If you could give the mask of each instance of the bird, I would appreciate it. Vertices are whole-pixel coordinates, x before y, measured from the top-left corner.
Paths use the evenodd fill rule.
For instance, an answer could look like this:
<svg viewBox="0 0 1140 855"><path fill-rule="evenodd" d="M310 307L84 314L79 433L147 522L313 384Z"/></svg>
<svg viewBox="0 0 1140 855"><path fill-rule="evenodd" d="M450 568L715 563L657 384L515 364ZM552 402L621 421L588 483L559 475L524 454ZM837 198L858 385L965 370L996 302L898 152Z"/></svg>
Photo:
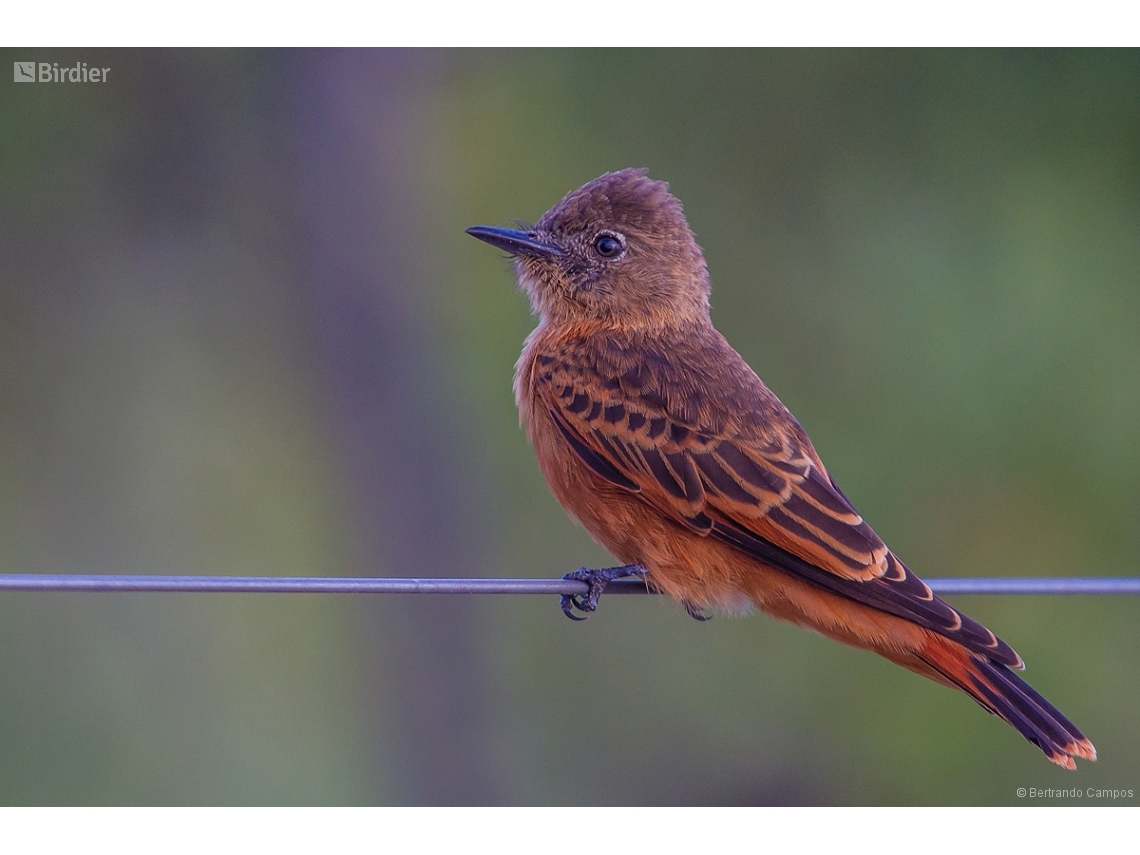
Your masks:
<svg viewBox="0 0 1140 855"><path fill-rule="evenodd" d="M884 544L831 477L802 426L713 325L710 315L710 279L704 255L689 226L680 201L645 169L624 169L604 174L567 194L530 228L470 227L467 233L510 254L518 282L539 319L515 366L514 389L519 415L546 482L565 511L623 564L615 568L581 569L565 576L587 582L588 594L563 597L563 611L591 612L610 580L638 575L650 589L669 595L702 620L705 610L742 614L756 609L857 648L868 649L905 668L966 694L989 712L1005 720L1060 767L1075 769L1075 759L1096 760L1095 748L1077 727L1014 672L1025 668L1022 658L993 632L943 601Z"/></svg>

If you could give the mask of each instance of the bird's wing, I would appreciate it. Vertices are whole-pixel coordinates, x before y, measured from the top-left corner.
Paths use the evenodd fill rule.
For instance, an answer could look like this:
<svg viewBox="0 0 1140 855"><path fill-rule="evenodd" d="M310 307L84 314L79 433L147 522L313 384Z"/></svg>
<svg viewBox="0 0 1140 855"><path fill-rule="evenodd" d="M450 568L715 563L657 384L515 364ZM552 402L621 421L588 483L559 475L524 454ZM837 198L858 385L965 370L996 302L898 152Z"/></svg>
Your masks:
<svg viewBox="0 0 1140 855"><path fill-rule="evenodd" d="M537 398L547 409L555 425L585 465L607 481L635 493L674 520L701 535L715 537L764 562L825 589L922 625L1006 665L1021 667L1020 657L994 634L933 595L929 587L892 554L830 478L800 426L756 378L755 383L776 406L761 413L740 408L716 427L693 406L683 418L660 390L633 389L619 377L606 376L576 360L542 354L531 377Z"/></svg>

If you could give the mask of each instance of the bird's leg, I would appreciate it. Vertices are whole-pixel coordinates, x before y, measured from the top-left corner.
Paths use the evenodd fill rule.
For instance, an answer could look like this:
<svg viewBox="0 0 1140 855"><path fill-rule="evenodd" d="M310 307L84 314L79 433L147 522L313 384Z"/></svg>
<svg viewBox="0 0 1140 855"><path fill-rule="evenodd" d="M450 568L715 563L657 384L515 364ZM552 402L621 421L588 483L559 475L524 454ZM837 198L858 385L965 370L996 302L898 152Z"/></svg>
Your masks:
<svg viewBox="0 0 1140 855"><path fill-rule="evenodd" d="M632 576L644 578L648 570L640 565L633 564L601 569L582 568L564 575L563 579L588 583L589 589L585 595L576 595L562 594L560 602L561 608L568 618L580 621L586 619L572 614L575 608L584 612L592 612L597 608L598 600L609 583L617 579Z"/></svg>

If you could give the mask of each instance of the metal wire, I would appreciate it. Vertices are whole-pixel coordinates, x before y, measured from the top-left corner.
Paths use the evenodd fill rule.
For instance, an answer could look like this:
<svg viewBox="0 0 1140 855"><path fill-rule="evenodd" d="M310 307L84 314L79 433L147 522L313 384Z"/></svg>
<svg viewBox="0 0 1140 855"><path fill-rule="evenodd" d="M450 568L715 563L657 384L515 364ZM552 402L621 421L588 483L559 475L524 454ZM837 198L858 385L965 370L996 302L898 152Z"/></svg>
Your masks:
<svg viewBox="0 0 1140 855"><path fill-rule="evenodd" d="M67 591L283 593L530 594L585 594L589 587L583 582L558 579L343 577L198 576L90 575L48 574L0 574L0 590L21 591ZM935 593L947 595L1004 594L1031 595L1117 595L1140 594L1140 577L1090 577L1046 578L946 578L925 580ZM610 583L606 593L649 593L643 581L630 579Z"/></svg>

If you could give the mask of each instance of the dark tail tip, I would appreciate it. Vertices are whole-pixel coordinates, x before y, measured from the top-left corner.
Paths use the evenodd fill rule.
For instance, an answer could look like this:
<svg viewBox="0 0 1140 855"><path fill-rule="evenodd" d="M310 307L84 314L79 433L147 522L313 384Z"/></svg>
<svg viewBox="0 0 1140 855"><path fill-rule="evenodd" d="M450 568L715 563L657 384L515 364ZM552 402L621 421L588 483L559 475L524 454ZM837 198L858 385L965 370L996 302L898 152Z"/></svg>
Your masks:
<svg viewBox="0 0 1140 855"><path fill-rule="evenodd" d="M1082 732L1035 690L1004 665L981 659L975 659L969 676L975 690L972 694L989 709L1016 728L1025 738L1040 748L1051 761L1067 769L1075 769L1074 757L1095 761L1096 755L1095 748Z"/></svg>

